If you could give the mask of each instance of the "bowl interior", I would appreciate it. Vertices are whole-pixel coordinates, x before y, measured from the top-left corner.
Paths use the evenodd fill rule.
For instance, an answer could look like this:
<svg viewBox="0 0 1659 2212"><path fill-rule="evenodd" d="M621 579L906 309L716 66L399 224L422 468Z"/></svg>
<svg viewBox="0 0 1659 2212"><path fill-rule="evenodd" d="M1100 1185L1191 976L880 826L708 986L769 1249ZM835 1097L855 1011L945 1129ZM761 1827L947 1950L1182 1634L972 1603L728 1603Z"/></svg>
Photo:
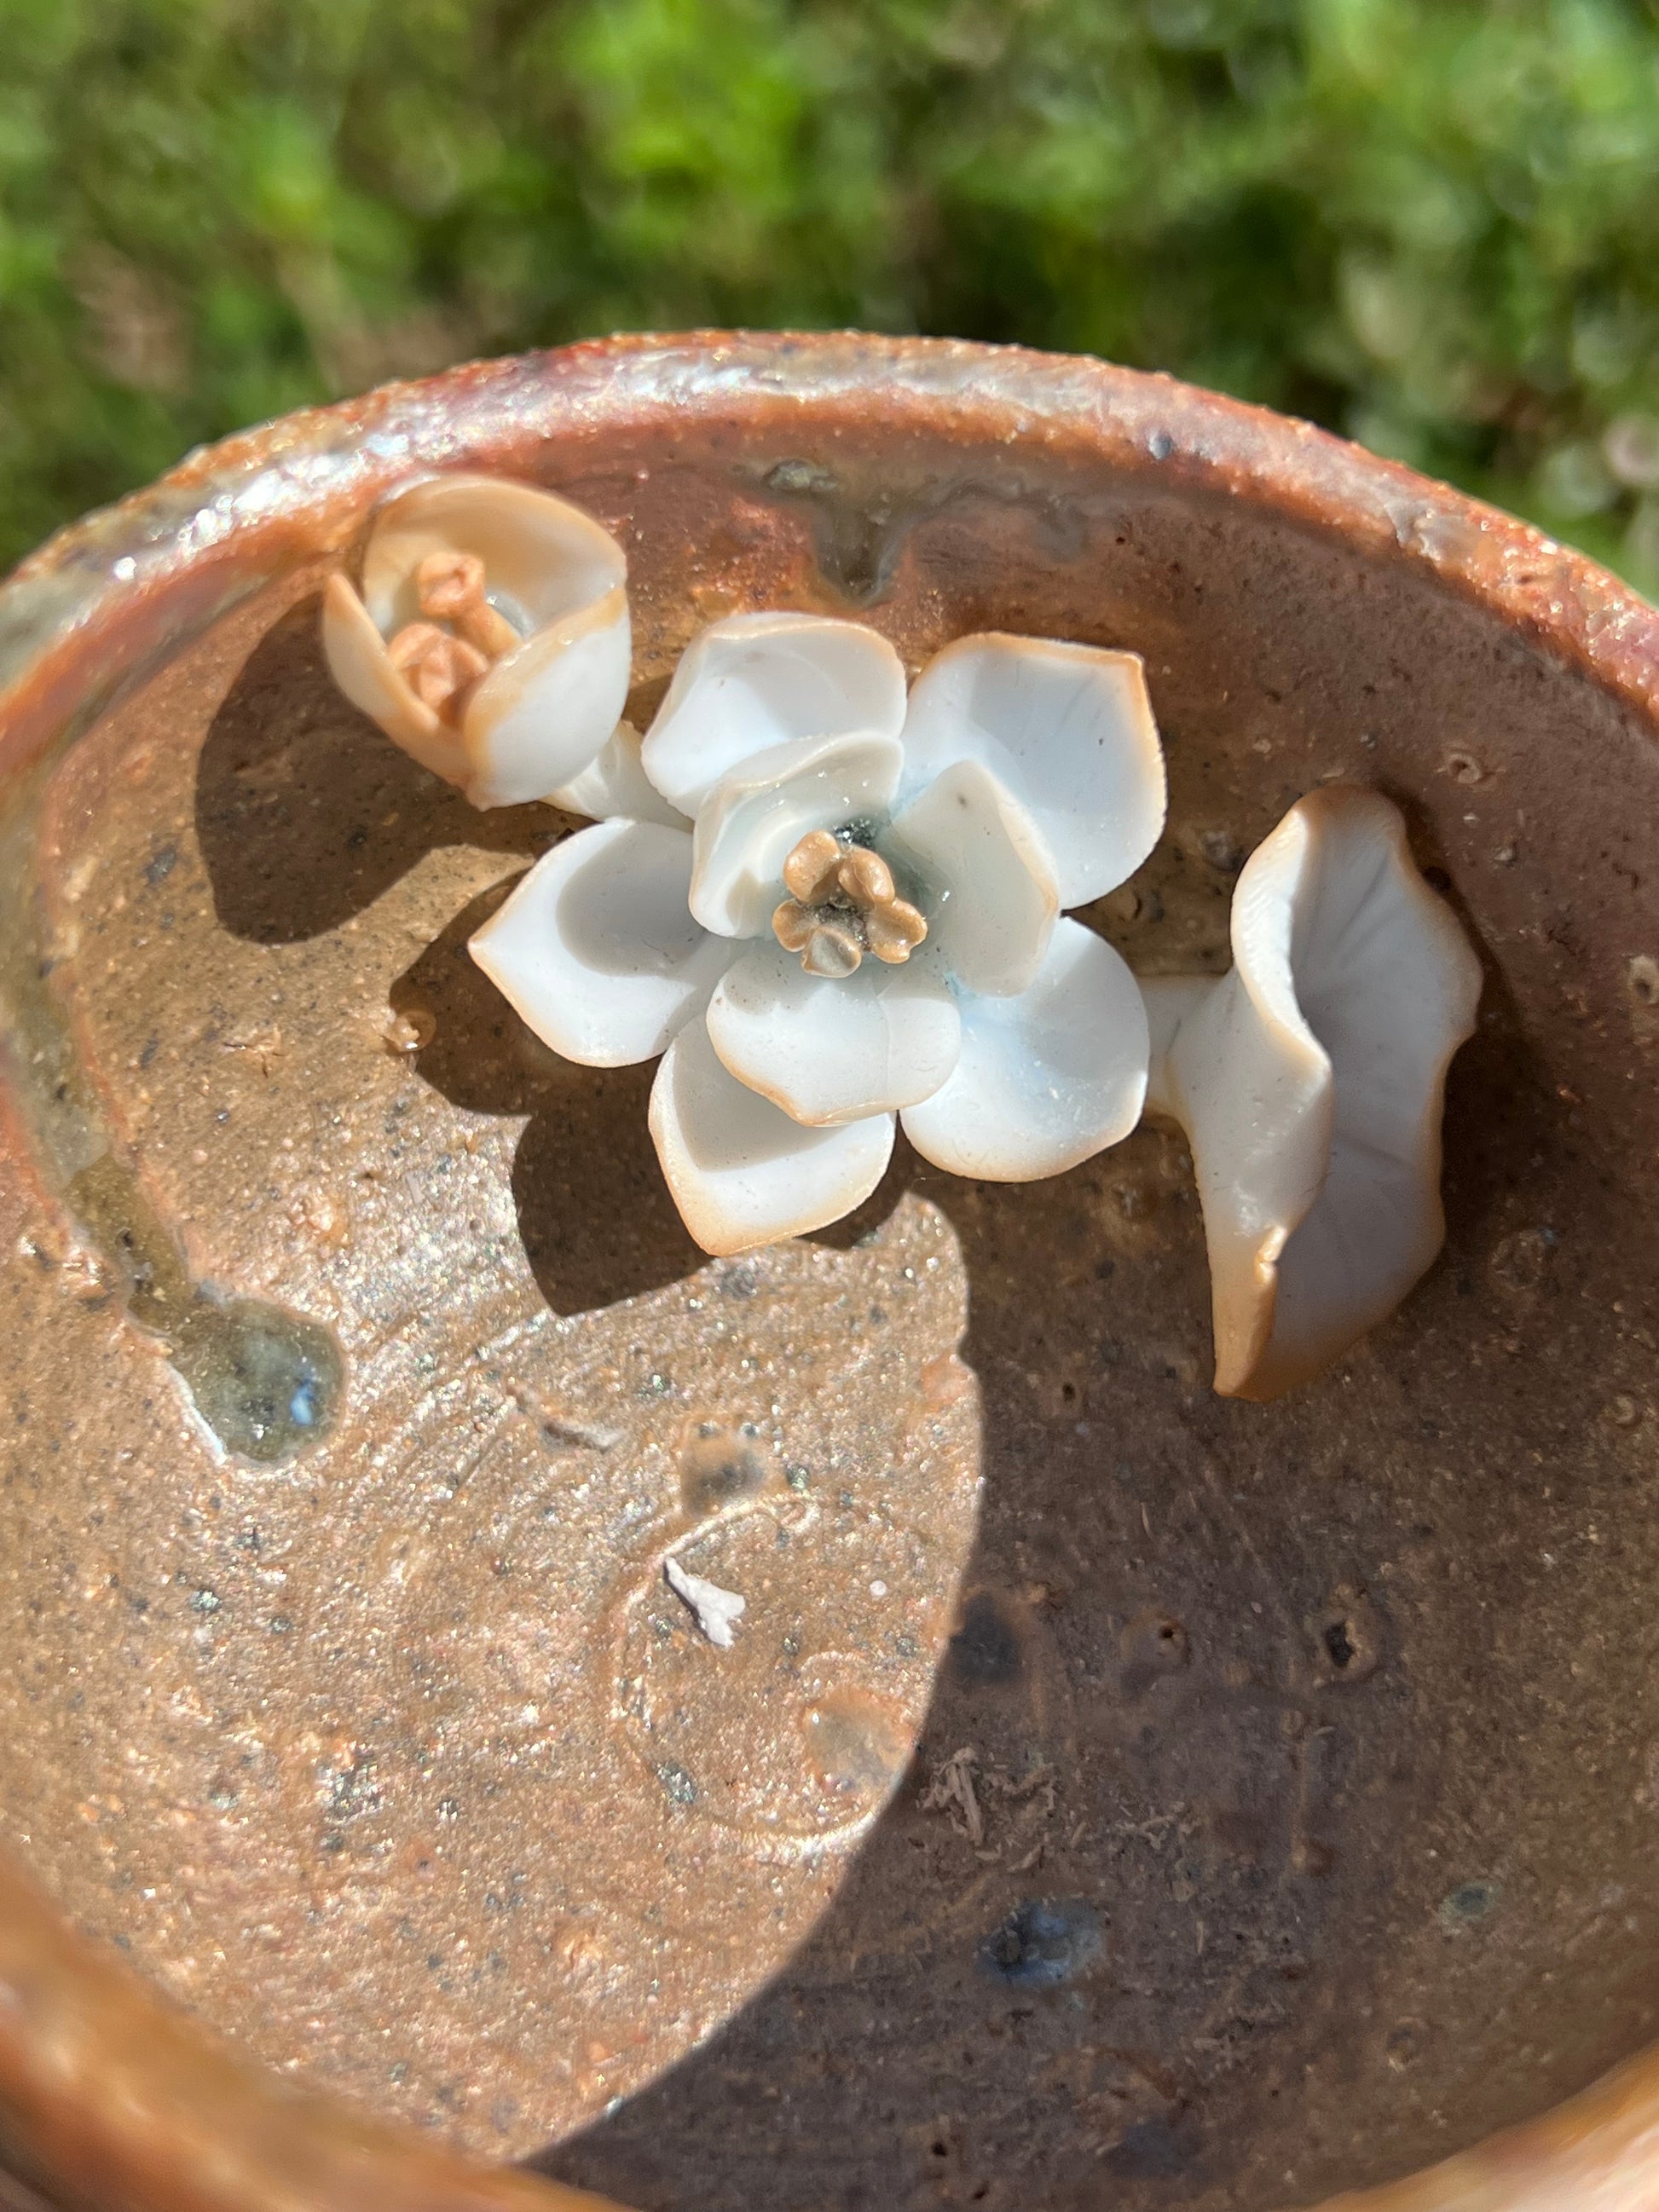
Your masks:
<svg viewBox="0 0 1659 2212"><path fill-rule="evenodd" d="M792 419L553 426L532 457L478 433L458 459L538 474L617 531L631 562L640 720L699 623L753 605L850 611L891 636L912 672L954 635L994 627L1141 652L1170 766L1170 831L1141 878L1086 915L1146 971L1224 966L1229 894L1241 860L1297 796L1337 777L1388 791L1486 959L1481 1028L1454 1066L1446 1117L1448 1250L1401 1314L1316 1385L1263 1407L1212 1395L1204 1238L1182 1140L1154 1126L1066 1177L1024 1188L960 1183L907 1153L854 1222L753 1261L706 1263L674 1218L644 1128L650 1070L572 1070L533 1043L465 956L465 938L566 822L537 807L480 816L403 758L332 692L317 645L318 551L293 557L13 793L6 983L18 1016L7 1269L13 1319L0 1593L3 1835L71 1911L216 2029L359 2102L644 2207L952 2204L1216 2208L1309 2199L1419 2166L1567 2094L1651 2036L1659 1905L1653 1361L1659 928L1644 879L1659 776L1653 728L1587 675L1417 561L1297 520L1155 453L1133 467L1084 439L1006 444L808 399ZM732 1666L693 1638L657 1578L666 1541L751 1598L747 1650Z"/></svg>

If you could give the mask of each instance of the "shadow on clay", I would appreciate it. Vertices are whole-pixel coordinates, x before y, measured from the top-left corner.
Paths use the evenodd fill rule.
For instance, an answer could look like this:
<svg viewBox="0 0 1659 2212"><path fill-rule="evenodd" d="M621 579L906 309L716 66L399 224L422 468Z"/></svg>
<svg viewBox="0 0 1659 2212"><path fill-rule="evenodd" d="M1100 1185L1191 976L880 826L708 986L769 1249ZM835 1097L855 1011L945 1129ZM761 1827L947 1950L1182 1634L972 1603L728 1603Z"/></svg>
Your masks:
<svg viewBox="0 0 1659 2212"><path fill-rule="evenodd" d="M252 653L213 721L200 757L196 805L198 831L221 923L236 936L269 945L293 943L335 929L362 913L432 850L459 844L532 860L560 836L568 818L541 805L480 811L411 761L337 693L323 660L315 598L293 608ZM506 884L469 905L391 988L392 1008L435 1027L414 1061L422 1077L453 1102L475 1111L529 1116L517 1149L513 1185L526 1254L548 1303L559 1313L599 1308L684 1279L705 1262L680 1222L659 1171L645 1119L653 1067L592 1071L560 1060L526 1031L466 955L466 939L507 894Z"/></svg>
<svg viewBox="0 0 1659 2212"><path fill-rule="evenodd" d="M266 945L292 944L339 927L366 909L430 851L456 844L534 858L556 839L564 818L542 805L479 811L394 746L337 691L323 659L319 625L319 597L297 604L270 630L246 661L213 720L200 755L196 800L197 829L221 921L234 936Z"/></svg>
<svg viewBox="0 0 1659 2212"><path fill-rule="evenodd" d="M511 882L495 886L467 906L390 988L392 1007L430 1039L411 1055L416 1073L452 1103L474 1112L529 1116L514 1157L513 1192L526 1258L550 1305L561 1315L599 1308L683 1280L708 1263L683 1224L663 1179L649 1133L646 1112L656 1064L596 1070L564 1060L536 1039L469 956L466 944L514 888Z"/></svg>

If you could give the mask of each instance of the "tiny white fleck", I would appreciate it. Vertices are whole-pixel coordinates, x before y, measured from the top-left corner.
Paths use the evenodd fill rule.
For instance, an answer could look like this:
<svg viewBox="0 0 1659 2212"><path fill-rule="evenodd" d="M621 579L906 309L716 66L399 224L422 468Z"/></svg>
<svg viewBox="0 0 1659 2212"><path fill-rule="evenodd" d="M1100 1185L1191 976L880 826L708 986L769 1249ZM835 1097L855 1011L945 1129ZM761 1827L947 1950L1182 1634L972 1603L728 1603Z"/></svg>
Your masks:
<svg viewBox="0 0 1659 2212"><path fill-rule="evenodd" d="M733 1642L732 1623L746 1610L746 1600L740 1595L723 1589L708 1580L686 1572L672 1557L665 1559L664 1571L668 1585L692 1612L701 1632L709 1642L722 1649L730 1649Z"/></svg>
<svg viewBox="0 0 1659 2212"><path fill-rule="evenodd" d="M131 580L137 573L137 563L135 559L128 555L117 559L112 565L112 573L116 579L123 582Z"/></svg>
<svg viewBox="0 0 1659 2212"><path fill-rule="evenodd" d="M884 1581L877 1578L869 1584L870 1595L877 1599L884 1598L888 1593L888 1587Z"/></svg>

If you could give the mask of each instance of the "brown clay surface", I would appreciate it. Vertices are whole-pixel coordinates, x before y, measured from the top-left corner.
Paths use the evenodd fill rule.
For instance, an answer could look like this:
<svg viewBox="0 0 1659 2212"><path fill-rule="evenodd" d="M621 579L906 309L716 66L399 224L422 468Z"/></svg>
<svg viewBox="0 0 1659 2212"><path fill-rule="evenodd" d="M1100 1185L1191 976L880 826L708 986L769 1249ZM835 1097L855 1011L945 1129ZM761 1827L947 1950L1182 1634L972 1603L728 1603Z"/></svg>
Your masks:
<svg viewBox="0 0 1659 2212"><path fill-rule="evenodd" d="M953 1357L964 1320L961 1257L943 1217L915 1205L857 1253L790 1247L738 1265L701 1266L655 1185L638 1074L604 1078L556 1063L517 1029L469 963L454 921L513 875L514 855L465 843L477 819L355 720L319 669L312 599L263 641L264 607L188 659L78 748L46 797L42 844L51 982L108 1128L198 1284L295 1308L337 1338L346 1369L338 1419L313 1449L276 1468L226 1458L191 1419L157 1337L136 1336L105 1267L79 1266L48 1218L25 1226L17 1257L19 1334L79 1381L59 1453L26 1385L17 1442L27 1532L7 1547L6 1597L28 1662L6 1702L9 1830L70 1905L205 2018L231 2025L260 2055L497 2154L529 2150L605 2106L718 2023L793 1948L836 1890L856 1837L909 1759L973 1534L978 1447L972 1382ZM714 1650L662 1580L669 1547L688 1569L745 1593L750 1608L733 1651ZM506 825L532 851L556 829L547 818ZM360 852L386 888L353 883Z"/></svg>
<svg viewBox="0 0 1659 2212"><path fill-rule="evenodd" d="M46 979L107 1124L198 1282L326 1324L346 1357L338 1426L287 1467L215 1456L112 1269L35 1193L7 1266L16 1359L0 1586L7 1833L64 1901L204 2019L267 2057L471 2143L520 2151L592 2118L547 2154L550 2171L645 2207L1261 2207L1401 2172L1567 2094L1654 2034L1659 1901L1654 1239L1659 928L1646 864L1659 759L1643 713L1411 563L1085 450L989 452L806 419L765 441L698 425L544 457L548 476L628 536L641 619L641 711L699 620L755 603L854 606L918 663L949 636L994 623L1144 652L1172 769L1171 836L1139 884L1092 917L1146 968L1220 962L1231 873L1289 803L1324 777L1354 776L1397 795L1489 961L1482 1030L1455 1066L1448 1110L1448 1255L1398 1318L1319 1385L1267 1408L1212 1397L1202 1241L1180 1141L1155 1129L1049 1185L969 1187L902 1158L860 1223L750 1265L698 1269L660 1194L642 1124L646 1077L564 1071L531 1047L459 951L468 927L555 818L467 816L326 695L303 573L248 605L80 743L41 811ZM693 1565L750 1595L738 1674L657 1598L654 1563L691 1516L709 1524ZM916 1767L855 1852L852 1836L932 1698ZM933 1774L966 1748L981 1832Z"/></svg>

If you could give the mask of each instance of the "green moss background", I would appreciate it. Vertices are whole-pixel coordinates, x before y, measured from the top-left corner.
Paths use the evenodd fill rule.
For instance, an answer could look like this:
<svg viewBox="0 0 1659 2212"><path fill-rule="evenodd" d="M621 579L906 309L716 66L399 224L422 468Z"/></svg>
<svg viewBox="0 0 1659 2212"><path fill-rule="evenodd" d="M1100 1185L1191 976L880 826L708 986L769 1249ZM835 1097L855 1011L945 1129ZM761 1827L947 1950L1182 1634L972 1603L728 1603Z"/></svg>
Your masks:
<svg viewBox="0 0 1659 2212"><path fill-rule="evenodd" d="M155 473L191 444L302 403L463 357L622 328L846 324L1025 341L1159 368L1314 418L1521 510L1659 592L1659 0L0 0L0 562L15 557L60 520Z"/></svg>

